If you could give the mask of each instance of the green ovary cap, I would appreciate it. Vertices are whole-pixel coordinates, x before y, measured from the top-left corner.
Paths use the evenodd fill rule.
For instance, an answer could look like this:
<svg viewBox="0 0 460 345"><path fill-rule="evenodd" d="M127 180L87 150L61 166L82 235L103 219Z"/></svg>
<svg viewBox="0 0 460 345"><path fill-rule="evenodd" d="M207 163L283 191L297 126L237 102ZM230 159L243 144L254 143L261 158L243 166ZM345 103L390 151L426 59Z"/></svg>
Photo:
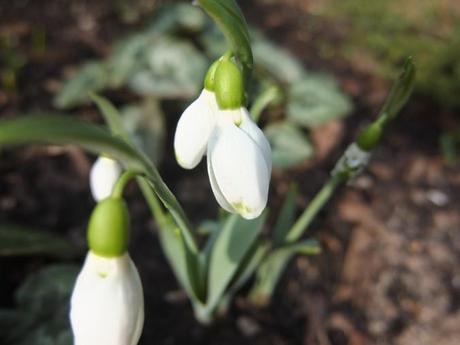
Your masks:
<svg viewBox="0 0 460 345"><path fill-rule="evenodd" d="M100 256L107 257L118 257L124 254L128 250L129 236L129 216L126 204L122 198L116 198L110 197L101 201L94 209L89 222L87 236L88 245L91 251Z"/></svg>
<svg viewBox="0 0 460 345"><path fill-rule="evenodd" d="M238 66L228 59L224 58L220 63L215 73L214 82L214 88L217 102L220 109L223 110L237 109L241 107L244 101L244 83L243 76Z"/></svg>
<svg viewBox="0 0 460 345"><path fill-rule="evenodd" d="M221 61L220 59L218 60L216 60L209 68L206 74L204 82L204 88L209 91L214 91L215 87L215 74L218 67Z"/></svg>

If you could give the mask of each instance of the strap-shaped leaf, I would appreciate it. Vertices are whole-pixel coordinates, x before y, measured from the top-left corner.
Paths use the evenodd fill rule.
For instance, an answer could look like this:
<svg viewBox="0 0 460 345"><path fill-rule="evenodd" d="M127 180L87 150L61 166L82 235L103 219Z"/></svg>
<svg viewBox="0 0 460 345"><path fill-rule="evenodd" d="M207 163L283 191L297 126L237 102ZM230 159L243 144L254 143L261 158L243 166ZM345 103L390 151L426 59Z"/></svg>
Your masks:
<svg viewBox="0 0 460 345"><path fill-rule="evenodd" d="M278 246L283 244L285 242L285 238L288 232L291 228L294 223L295 219L296 209L296 204L295 202L298 195L298 188L295 184L291 184L287 195L284 201L282 208L280 212L273 231L273 238L274 246Z"/></svg>
<svg viewBox="0 0 460 345"><path fill-rule="evenodd" d="M76 252L72 245L64 237L54 233L40 229L29 228L27 227L15 224L0 224L0 256L38 255L46 255L55 256L63 258L68 258L74 256Z"/></svg>
<svg viewBox="0 0 460 345"><path fill-rule="evenodd" d="M192 300L201 303L204 298L204 284L205 280L202 276L202 269L198 258L198 254L191 249L184 240L184 234L176 232L176 228L169 218L164 213L150 185L142 178L138 178L139 185L148 203L160 229L159 234L161 244L164 252L172 267L177 279ZM124 128L119 112L109 100L97 95L92 95L92 97L105 119L114 134L122 138L130 144L132 143L127 132Z"/></svg>
<svg viewBox="0 0 460 345"><path fill-rule="evenodd" d="M320 248L318 242L314 240L306 240L299 242L284 246L274 251L267 257L263 261L257 270L256 281L250 293L250 299L255 303L261 305L267 304L270 300L273 293L280 280L285 269L291 259L296 254L311 255L320 254Z"/></svg>
<svg viewBox="0 0 460 345"><path fill-rule="evenodd" d="M6 120L0 120L0 147L10 145L22 145L36 143L66 145L76 145L96 154L103 154L114 157L124 165L126 169L138 171L144 173L150 185L169 211L182 232L189 248L194 252L198 251L189 223L182 208L175 197L163 181L156 168L144 154L122 140L114 136L99 126L66 116L30 116Z"/></svg>
<svg viewBox="0 0 460 345"><path fill-rule="evenodd" d="M100 96L96 94L91 94L90 97L96 104L104 118L112 133L124 139L131 144L128 134L124 127L120 116L118 111L112 103L105 98Z"/></svg>
<svg viewBox="0 0 460 345"><path fill-rule="evenodd" d="M236 2L233 0L197 0L197 2L217 24L225 36L233 52L239 59L242 64L246 76L249 75L253 68L253 56L250 44L250 40L246 22L242 13Z"/></svg>
<svg viewBox="0 0 460 345"><path fill-rule="evenodd" d="M245 257L260 233L267 217L267 212L264 212L261 216L253 220L246 220L236 215L230 216L224 226L214 244L210 259L208 279L208 298L206 307L211 314L217 306L221 298L243 262Z"/></svg>

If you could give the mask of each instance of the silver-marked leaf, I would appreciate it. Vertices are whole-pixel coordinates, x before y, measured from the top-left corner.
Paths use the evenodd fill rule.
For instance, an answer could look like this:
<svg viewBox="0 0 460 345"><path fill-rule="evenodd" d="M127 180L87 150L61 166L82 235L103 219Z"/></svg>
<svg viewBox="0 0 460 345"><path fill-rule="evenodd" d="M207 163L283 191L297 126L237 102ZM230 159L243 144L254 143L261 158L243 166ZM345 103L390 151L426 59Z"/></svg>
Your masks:
<svg viewBox="0 0 460 345"><path fill-rule="evenodd" d="M268 71L269 73L279 81L287 83L291 83L303 77L306 73L300 61L294 57L291 53L277 45L265 39L258 33L253 33L254 41L253 39L252 47L256 64L257 67L261 67Z"/></svg>
<svg viewBox="0 0 460 345"><path fill-rule="evenodd" d="M95 93L107 87L109 80L109 71L106 65L101 62L89 62L82 67L76 74L69 79L65 81L62 88L56 96L55 95L54 102L55 106L62 109L69 108L89 101L89 97L90 93Z"/></svg>
<svg viewBox="0 0 460 345"><path fill-rule="evenodd" d="M121 109L121 118L124 126L134 144L142 150L155 164L159 163L162 157L164 150L166 132L166 125L163 111L162 110L156 99L146 99L143 104L135 105L128 105Z"/></svg>
<svg viewBox="0 0 460 345"><path fill-rule="evenodd" d="M349 114L352 109L352 103L347 95L341 91L334 79L330 75L316 74L308 74L308 75L291 85L288 94L287 114L289 119L299 124L309 128L321 125L331 120L341 118Z"/></svg>
<svg viewBox="0 0 460 345"><path fill-rule="evenodd" d="M134 91L142 95L151 95L159 98L174 99L182 99L186 100L191 98L198 94L202 87L202 83L208 63L206 58L191 44L183 41L179 41L166 37L162 37L155 41L146 53L147 65L145 68L135 73L129 80L128 84Z"/></svg>
<svg viewBox="0 0 460 345"><path fill-rule="evenodd" d="M307 160L313 157L314 153L314 149L307 137L297 125L286 121L275 123L267 126L264 131L272 147L272 153L273 165L278 167L285 168L290 167Z"/></svg>
<svg viewBox="0 0 460 345"><path fill-rule="evenodd" d="M29 345L72 345L72 339L68 315L69 311L69 300L77 275L79 271L79 267L74 265L53 265L31 275L21 286L17 291L15 297L17 304L17 309L9 311L3 311L0 315L15 321L14 327L8 329L2 330L2 334L7 340L6 344Z"/></svg>
<svg viewBox="0 0 460 345"><path fill-rule="evenodd" d="M207 21L207 19L203 12L197 7L187 3L178 3L174 4L167 4L156 11L155 15L149 28L149 30L159 34L170 33L175 31L198 32L203 30Z"/></svg>
<svg viewBox="0 0 460 345"><path fill-rule="evenodd" d="M110 85L113 87L118 87L125 83L127 79L141 67L145 61L144 60L145 53L152 39L149 35L142 33L141 34L137 34L127 38L116 44L112 53L107 62L108 67L110 71Z"/></svg>

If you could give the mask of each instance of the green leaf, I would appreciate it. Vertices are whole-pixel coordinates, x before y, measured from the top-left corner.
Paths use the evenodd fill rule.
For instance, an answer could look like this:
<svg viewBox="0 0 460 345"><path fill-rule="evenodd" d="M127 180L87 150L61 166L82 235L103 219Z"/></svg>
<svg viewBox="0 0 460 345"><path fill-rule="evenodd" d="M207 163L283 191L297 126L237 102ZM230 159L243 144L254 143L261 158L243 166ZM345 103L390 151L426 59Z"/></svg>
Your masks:
<svg viewBox="0 0 460 345"><path fill-rule="evenodd" d="M129 136L125 129L122 121L117 110L114 105L105 98L100 96L96 94L90 94L91 98L96 104L104 118L112 133L117 136L126 140L128 140Z"/></svg>
<svg viewBox="0 0 460 345"><path fill-rule="evenodd" d="M110 85L114 87L119 87L134 73L143 65L144 61L145 52L152 40L151 36L144 33L140 33L131 36L121 41L115 45L113 52L107 60L107 65L110 72L109 79L110 77Z"/></svg>
<svg viewBox="0 0 460 345"><path fill-rule="evenodd" d="M198 301L198 297L193 288L191 280L188 273L186 259L185 251L183 250L184 246L183 239L179 230L174 224L169 223L169 225L164 224L159 230L158 233L162 249L171 266L176 277L179 282L184 289L191 300Z"/></svg>
<svg viewBox="0 0 460 345"><path fill-rule="evenodd" d="M439 141L441 152L444 159L448 164L453 164L457 162L459 158L460 148L460 131L456 133L443 133L440 138Z"/></svg>
<svg viewBox="0 0 460 345"><path fill-rule="evenodd" d="M258 269L255 283L250 292L250 298L252 302L258 305L266 305L270 300L290 260L295 254L310 255L320 254L320 248L318 242L314 240L306 240L300 242L287 245L275 250L267 257L262 262Z"/></svg>
<svg viewBox="0 0 460 345"><path fill-rule="evenodd" d="M167 132L166 125L165 116L161 108L159 102L155 99L149 98L139 105L130 105L126 106L121 109L122 119L124 127L129 134L132 141L136 147L140 148L156 165L161 161L164 151L166 136Z"/></svg>
<svg viewBox="0 0 460 345"><path fill-rule="evenodd" d="M284 168L290 167L307 160L313 157L314 153L314 148L300 128L296 125L287 121L271 124L266 127L264 131L272 147L272 158L274 166Z"/></svg>
<svg viewBox="0 0 460 345"><path fill-rule="evenodd" d="M16 292L17 309L13 311L3 311L4 320L16 321L14 327L7 329L1 331L6 339L6 345L72 345L72 339L68 315L69 311L69 302L74 283L79 271L79 267L72 265L53 265L42 270L30 276L27 279Z"/></svg>
<svg viewBox="0 0 460 345"><path fill-rule="evenodd" d="M273 230L274 237L273 242L274 246L278 246L284 243L287 234L291 228L295 221L296 209L296 199L298 195L298 190L297 185L291 184L287 195L285 199L281 210Z"/></svg>
<svg viewBox="0 0 460 345"><path fill-rule="evenodd" d="M76 252L72 245L61 236L54 233L42 230L29 228L14 224L0 224L0 256L38 255L49 255L64 258L69 258L74 256Z"/></svg>
<svg viewBox="0 0 460 345"><path fill-rule="evenodd" d="M20 309L36 315L51 314L50 309L58 309L63 307L62 302L67 303L74 285L77 276L80 269L77 265L55 265L46 268L28 277L18 290L16 294L16 300Z"/></svg>
<svg viewBox="0 0 460 345"><path fill-rule="evenodd" d="M57 108L63 109L72 107L89 101L89 95L91 92L95 93L103 89L107 86L109 79L109 74L106 64L99 62L90 62L85 65L72 77L66 81L64 83L63 87L54 99L54 103Z"/></svg>
<svg viewBox="0 0 460 345"><path fill-rule="evenodd" d="M280 88L274 85L267 85L261 90L254 100L250 110L251 117L256 123L259 121L260 117L265 109L269 106L273 104L278 104L282 102L283 98Z"/></svg>
<svg viewBox="0 0 460 345"><path fill-rule="evenodd" d="M282 251L289 252L293 254L310 255L316 255L320 253L321 252L321 248L318 241L310 239L306 240L305 240L298 242L289 244L282 246L277 249L277 251Z"/></svg>
<svg viewBox="0 0 460 345"><path fill-rule="evenodd" d="M267 71L280 82L287 83L291 83L302 78L306 72L300 61L287 51L267 40L262 38L261 34L256 33L253 35L255 38L252 45L257 68L261 67Z"/></svg>
<svg viewBox="0 0 460 345"><path fill-rule="evenodd" d="M196 253L197 248L189 222L182 208L162 179L154 165L146 158L144 154L122 140L113 136L98 126L64 116L30 116L11 120L0 120L0 147L8 145L21 145L35 143L66 145L70 144L77 145L93 153L106 155L114 158L124 165L127 170L132 170L144 173L150 185L168 210L183 233L185 239L190 250Z"/></svg>
<svg viewBox="0 0 460 345"><path fill-rule="evenodd" d="M235 0L197 0L196 2L200 5L217 24L226 37L231 49L241 62L246 76L249 75L253 68L253 58L247 24Z"/></svg>
<svg viewBox="0 0 460 345"><path fill-rule="evenodd" d="M137 181L148 203L152 213L156 220L159 228L159 236L163 251L172 267L176 277L192 301L198 304L204 300L205 288L204 286L205 280L203 276L204 270L199 259L196 246L190 242L192 238L187 226L183 226L181 230L177 233L177 228L164 213L162 207L159 205L158 200L152 189L152 185L148 183L142 178L138 178ZM135 134L136 128L129 127L130 122L123 122L117 109L107 100L96 96L94 98L97 104L110 126L113 132L124 138L130 145L136 139ZM158 107L157 101L153 100L151 106ZM138 126L143 128L149 125L144 123ZM125 114L125 118L132 118L127 116L132 114ZM150 109L152 113L155 109Z"/></svg>
<svg viewBox="0 0 460 345"><path fill-rule="evenodd" d="M406 59L403 71L395 82L388 97L377 118L373 123L361 131L355 143L364 151L371 151L380 141L385 129L389 122L395 119L408 100L413 90L415 82L415 67L410 57Z"/></svg>
<svg viewBox="0 0 460 345"><path fill-rule="evenodd" d="M388 121L390 121L396 117L402 108L407 102L409 98L412 93L415 83L416 72L415 67L413 61L411 57L406 59L403 70L399 77L396 81L381 111L381 114L387 114L388 118Z"/></svg>
<svg viewBox="0 0 460 345"><path fill-rule="evenodd" d="M187 3L177 3L175 4L166 4L156 11L155 15L149 28L149 30L159 34L170 33L177 31L184 31L188 33L200 32L204 29L207 22L207 19L201 10Z"/></svg>
<svg viewBox="0 0 460 345"><path fill-rule="evenodd" d="M221 57L223 52L227 50L227 44L224 35L220 32L218 28L213 26L206 29L199 37L200 44L203 45L206 53L211 59L213 61Z"/></svg>
<svg viewBox="0 0 460 345"><path fill-rule="evenodd" d="M350 99L340 90L335 81L330 76L319 74L310 74L291 85L288 94L287 114L289 119L299 124L309 128L319 126L331 120L341 118L350 113L352 106Z"/></svg>
<svg viewBox="0 0 460 345"><path fill-rule="evenodd" d="M245 220L237 215L233 215L229 217L213 246L209 264L208 297L206 304L207 309L212 313L217 306L226 290L242 263L247 253L260 233L267 217L266 211L259 217L253 220Z"/></svg>
<svg viewBox="0 0 460 345"><path fill-rule="evenodd" d="M32 115L10 120L0 120L0 146L13 145L22 145L35 143L48 144L68 145L72 144L77 145L91 152L98 154L105 154L112 157L115 157L128 168L134 170L149 170L153 169L146 158L132 147L121 140L112 136L111 134L101 127L85 122L63 115L46 116L44 115Z"/></svg>
<svg viewBox="0 0 460 345"><path fill-rule="evenodd" d="M202 87L202 83L208 62L206 58L191 44L187 42L175 40L168 37L158 37L152 44L146 52L146 57L147 63L145 67L132 75L128 82L129 86L136 92L142 95L153 96L158 98L175 99L189 99L195 96Z"/></svg>
<svg viewBox="0 0 460 345"><path fill-rule="evenodd" d="M169 217L165 215L156 195L151 183L142 178L136 178L139 186L151 210L152 214L156 220L159 228L159 235L162 248L179 282L193 301L197 303L203 298L204 289L201 285L205 283L202 277L203 270L200 266L197 249L192 241L193 238L187 225L182 223L181 233L176 234L176 228L172 223ZM125 139L128 144L133 144L128 132L117 109L107 100L100 96L92 95L95 101L110 127L113 133ZM176 221L179 225L178 218L176 213Z"/></svg>

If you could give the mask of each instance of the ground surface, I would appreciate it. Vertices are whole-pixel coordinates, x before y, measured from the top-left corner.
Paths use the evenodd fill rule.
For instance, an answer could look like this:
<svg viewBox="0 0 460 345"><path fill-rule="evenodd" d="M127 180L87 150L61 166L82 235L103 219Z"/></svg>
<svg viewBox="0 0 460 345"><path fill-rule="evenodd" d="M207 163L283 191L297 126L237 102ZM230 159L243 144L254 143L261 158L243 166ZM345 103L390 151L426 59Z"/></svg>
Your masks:
<svg viewBox="0 0 460 345"><path fill-rule="evenodd" d="M374 155L369 169L349 187L340 189L333 201L314 223L312 234L321 240L325 252L314 258L297 258L290 266L270 306L260 311L248 304L243 295L238 297L229 314L207 328L197 324L186 298L180 291L161 253L147 209L136 189L130 187L128 194L135 232L132 245L132 252L144 282L146 298L146 324L141 344L240 344L289 345L304 344L337 345L348 344L455 345L460 337L460 167L445 165L438 151L438 137L443 130L457 125L454 114L414 99ZM26 47L34 28L39 27L48 33L48 51L45 56L36 56L24 47L29 62L18 80L19 93L0 92L1 117L32 109L51 109L50 100L58 81L67 69L92 57L103 56L113 40L129 28L121 26L105 2L70 1L68 6L59 1L46 1L46 11L36 2L29 1L26 7L20 2L0 6L1 19L0 32L13 30ZM295 180L300 184L302 194L298 201L299 207L305 206L326 179L334 162L365 119L381 102L385 94L385 84L361 73L343 61L324 61L315 54L315 42L321 33L333 40L334 33L319 25L305 31L310 15L308 2L292 1L245 3L243 8L249 20L264 30L269 36L294 52L311 68L322 68L335 71L343 86L354 97L357 112L344 122L332 123L315 131L314 136L319 152L317 160L282 174L275 173L271 202L278 206L288 181ZM92 158L74 149L33 147L0 152L0 221L18 222L61 231L78 246L84 248L84 228L93 204L88 190L87 177ZM215 212L204 166L191 173L181 171L170 156L162 165L161 171L195 221ZM11 308L13 291L27 275L50 262L47 258L1 259L0 305ZM93 107L76 111L77 117L98 121L98 116ZM174 124L177 114L170 121L170 129Z"/></svg>

